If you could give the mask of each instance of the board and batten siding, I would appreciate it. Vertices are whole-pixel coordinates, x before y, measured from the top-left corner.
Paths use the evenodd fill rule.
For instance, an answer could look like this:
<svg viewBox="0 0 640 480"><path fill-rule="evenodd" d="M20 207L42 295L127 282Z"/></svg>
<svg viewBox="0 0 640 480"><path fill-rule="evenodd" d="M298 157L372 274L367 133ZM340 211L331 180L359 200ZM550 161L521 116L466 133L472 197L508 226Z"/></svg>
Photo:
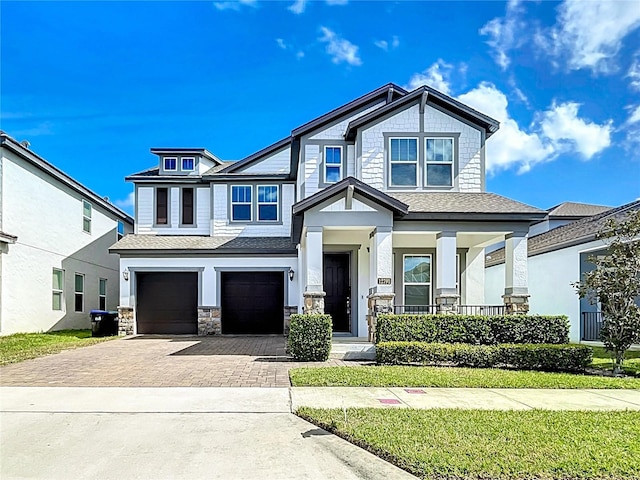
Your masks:
<svg viewBox="0 0 640 480"><path fill-rule="evenodd" d="M99 278L107 279L107 309L115 310L118 304L119 290L119 261L117 255L108 253L108 249L117 241L117 217L113 214L16 155L3 149L3 230L19 237L17 242L8 246L7 252L2 254L2 293L0 331L2 335L20 332L58 330L68 328L90 328L89 310L99 308ZM53 310L52 302L53 268L64 270L63 310ZM83 274L85 279L84 312L74 312L74 273ZM91 233L83 232L83 198L92 204ZM125 233L131 233L131 226L125 222Z"/></svg>
<svg viewBox="0 0 640 480"><path fill-rule="evenodd" d="M169 212L170 224L161 226L155 226L155 187L149 186L137 186L136 219L136 234L184 235L208 235L210 231L210 188L202 186L195 187L195 207L194 218L195 224L191 226L180 226L181 203L181 188L168 186L169 192Z"/></svg>

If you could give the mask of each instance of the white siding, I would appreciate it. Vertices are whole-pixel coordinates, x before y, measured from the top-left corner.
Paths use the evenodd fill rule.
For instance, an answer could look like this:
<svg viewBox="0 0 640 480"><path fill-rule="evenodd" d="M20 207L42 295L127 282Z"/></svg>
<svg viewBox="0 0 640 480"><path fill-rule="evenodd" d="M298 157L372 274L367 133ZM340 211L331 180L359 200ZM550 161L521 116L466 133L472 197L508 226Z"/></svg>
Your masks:
<svg viewBox="0 0 640 480"><path fill-rule="evenodd" d="M155 187L137 186L136 223L136 233L141 234L182 235L208 235L210 231L210 187L195 187L195 217L196 225L180 227L181 203L181 189L177 187L169 187L169 208L170 224L163 226L154 226L155 218Z"/></svg>
<svg viewBox="0 0 640 480"><path fill-rule="evenodd" d="M4 335L21 331L44 331L68 328L90 328L89 311L99 307L98 287L100 278L107 278L107 309L114 310L118 304L119 267L118 256L109 254L107 249L117 241L117 217L90 200L92 209L90 234L83 232L83 196L77 193L12 153L3 149L3 230L18 236L18 241L8 247L7 253L2 253L2 292L0 333ZM52 268L64 269L64 310L58 311L52 309ZM84 312L74 312L74 276L75 272L85 274ZM125 223L126 234L132 229Z"/></svg>
<svg viewBox="0 0 640 480"><path fill-rule="evenodd" d="M304 165L304 197L306 198L314 194L319 190L320 174L320 147L317 145L306 145L304 153L305 162Z"/></svg>
<svg viewBox="0 0 640 480"><path fill-rule="evenodd" d="M341 120L341 121L315 133L307 138L313 140L344 140L344 135L347 127L350 122L386 104L386 101L381 101L355 114Z"/></svg>
<svg viewBox="0 0 640 480"><path fill-rule="evenodd" d="M346 152L346 176L351 176L356 177L355 156L355 145L347 145Z"/></svg>
<svg viewBox="0 0 640 480"><path fill-rule="evenodd" d="M325 212L341 212L346 211L346 198L341 198L333 203L321 209L320 211ZM377 210L354 198L352 201L352 208L348 211L363 212L372 212Z"/></svg>
<svg viewBox="0 0 640 480"><path fill-rule="evenodd" d="M213 231L213 236L248 236L252 237L267 236L273 237L274 236L282 237L291 235L291 207L294 203L295 187L293 184L285 184L281 186L281 210L282 222L277 224L261 223L239 223L231 222L229 217L228 194L228 185L224 184L216 184L214 187L214 208ZM254 189L254 200L256 194Z"/></svg>
<svg viewBox="0 0 640 480"><path fill-rule="evenodd" d="M257 163L255 163L245 169L239 170L244 173L275 173L288 174L290 171L290 159L291 151L289 147L288 147L261 160Z"/></svg>

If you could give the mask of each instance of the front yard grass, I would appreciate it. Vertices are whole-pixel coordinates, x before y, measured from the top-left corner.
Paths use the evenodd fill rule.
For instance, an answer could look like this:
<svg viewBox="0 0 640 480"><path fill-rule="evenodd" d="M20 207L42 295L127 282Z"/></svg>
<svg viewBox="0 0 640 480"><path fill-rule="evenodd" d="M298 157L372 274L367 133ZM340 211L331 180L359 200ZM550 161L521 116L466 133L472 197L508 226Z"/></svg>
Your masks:
<svg viewBox="0 0 640 480"><path fill-rule="evenodd" d="M4 365L38 357L49 354L58 353L64 350L76 348L95 344L110 340L119 337L91 337L91 330L63 330L59 331L42 333L19 333L0 337L0 365Z"/></svg>
<svg viewBox="0 0 640 480"><path fill-rule="evenodd" d="M619 378L590 375L582 375L566 373L552 373L532 371L446 367L390 366L355 366L351 367L306 367L290 369L291 386L305 386L398 387L489 388L547 388L570 389L595 388L640 389L640 378Z"/></svg>
<svg viewBox="0 0 640 480"><path fill-rule="evenodd" d="M592 367L601 370L605 370L612 371L613 362L609 353L602 347L593 347L593 358ZM627 375L630 375L640 377L640 351L627 351L623 365L623 369Z"/></svg>
<svg viewBox="0 0 640 480"><path fill-rule="evenodd" d="M362 447L421 478L435 480L452 479L554 479L604 479L611 480L640 478L640 412L587 412L565 411L490 411L445 409L431 410L391 409L315 409L304 407L297 410L299 416Z"/></svg>

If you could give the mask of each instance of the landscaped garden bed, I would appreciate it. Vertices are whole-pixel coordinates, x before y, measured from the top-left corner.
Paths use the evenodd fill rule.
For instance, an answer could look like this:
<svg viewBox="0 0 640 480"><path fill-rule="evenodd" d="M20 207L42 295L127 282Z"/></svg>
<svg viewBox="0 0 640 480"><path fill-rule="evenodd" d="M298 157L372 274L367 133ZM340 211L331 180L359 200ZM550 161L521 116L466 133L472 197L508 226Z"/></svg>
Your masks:
<svg viewBox="0 0 640 480"><path fill-rule="evenodd" d="M21 333L0 337L0 365L14 363L50 354L57 353L65 350L87 346L110 340L119 337L91 337L91 330L63 330L59 331L42 333Z"/></svg>
<svg viewBox="0 0 640 480"><path fill-rule="evenodd" d="M626 480L640 477L640 412L525 411L491 411L439 409L434 410L390 409L315 409L303 407L299 409L298 415L362 447L421 478L433 480L454 479L493 479L497 480L544 479L548 480L587 479Z"/></svg>

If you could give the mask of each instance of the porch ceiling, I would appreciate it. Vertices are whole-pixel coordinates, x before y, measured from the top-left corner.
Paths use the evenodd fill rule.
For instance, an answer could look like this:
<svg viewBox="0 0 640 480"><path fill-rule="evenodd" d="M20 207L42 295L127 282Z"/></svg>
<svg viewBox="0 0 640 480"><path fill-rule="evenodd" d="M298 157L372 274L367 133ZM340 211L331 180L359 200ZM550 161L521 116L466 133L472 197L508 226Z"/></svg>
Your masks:
<svg viewBox="0 0 640 480"><path fill-rule="evenodd" d="M393 232L393 244L394 248L417 248L424 247L435 248L436 244L436 238L439 231L431 232ZM457 247L462 248L470 248L474 247L481 248L489 246L505 240L505 232L466 232L457 234L456 239Z"/></svg>

